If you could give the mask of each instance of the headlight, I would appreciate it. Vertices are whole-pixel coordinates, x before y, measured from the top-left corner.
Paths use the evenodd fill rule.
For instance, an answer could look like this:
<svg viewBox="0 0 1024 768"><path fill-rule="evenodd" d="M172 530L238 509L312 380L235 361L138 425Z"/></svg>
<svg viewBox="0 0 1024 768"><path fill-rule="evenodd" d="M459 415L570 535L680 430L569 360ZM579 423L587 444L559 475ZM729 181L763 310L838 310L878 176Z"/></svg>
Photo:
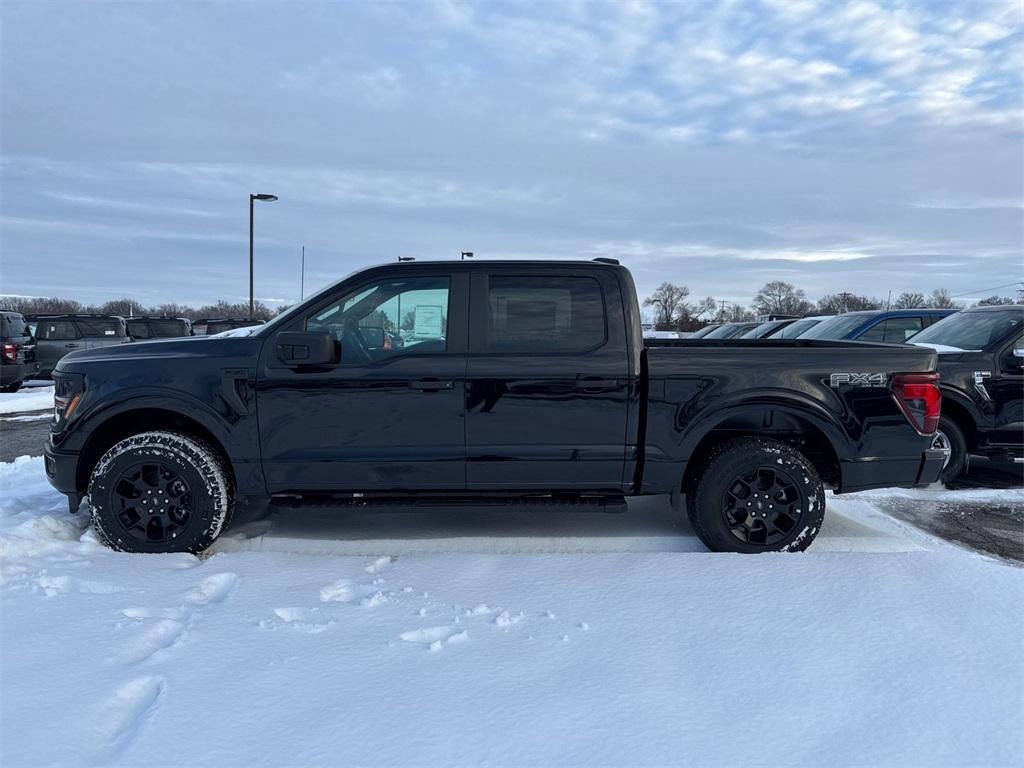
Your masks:
<svg viewBox="0 0 1024 768"><path fill-rule="evenodd" d="M55 391L54 402L54 419L53 424L55 429L59 429L70 419L80 403L84 390L84 379L81 375L64 373L56 370L54 376Z"/></svg>

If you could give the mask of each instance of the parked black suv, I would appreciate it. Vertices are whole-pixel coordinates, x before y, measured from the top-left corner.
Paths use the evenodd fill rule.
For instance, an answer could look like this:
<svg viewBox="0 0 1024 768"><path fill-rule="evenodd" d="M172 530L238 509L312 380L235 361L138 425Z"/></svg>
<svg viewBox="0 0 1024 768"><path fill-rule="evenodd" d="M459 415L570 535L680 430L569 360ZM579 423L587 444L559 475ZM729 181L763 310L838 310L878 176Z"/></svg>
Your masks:
<svg viewBox="0 0 1024 768"><path fill-rule="evenodd" d="M161 338L183 337L192 335L192 324L187 318L179 318L159 316L140 316L126 318L127 332L133 340L138 341Z"/></svg>
<svg viewBox="0 0 1024 768"><path fill-rule="evenodd" d="M20 313L9 311L0 311L0 392L16 392L24 380L32 377L36 370L34 341L25 319Z"/></svg>
<svg viewBox="0 0 1024 768"><path fill-rule="evenodd" d="M246 327L261 325L263 321L245 318L204 318L192 322L192 331L194 335L212 335L226 331Z"/></svg>
<svg viewBox="0 0 1024 768"><path fill-rule="evenodd" d="M677 507L684 495L693 530L713 550L752 552L805 550L821 528L827 484L838 492L932 483L941 469L943 452L930 448L941 407L933 351L922 347L805 340L678 340L673 347L645 347L633 279L626 269L605 259L596 262L410 262L367 269L336 283L247 335L205 339L172 339L69 354L55 369L55 416L45 454L46 475L75 510L86 493L98 537L116 549L145 552L202 551L217 538L236 504L264 506L270 499L352 505L527 501L532 504L622 510L628 495L669 494ZM403 332L405 345L376 345L371 335Z"/></svg>
<svg viewBox="0 0 1024 768"><path fill-rule="evenodd" d="M934 445L948 453L941 477L945 483L954 480L966 469L970 454L985 455L997 460L1009 460L1024 463L1024 320L1024 306L1011 305L973 308L948 317L912 337L909 343L935 348L938 352L938 368L943 396L942 414Z"/></svg>
<svg viewBox="0 0 1024 768"><path fill-rule="evenodd" d="M37 377L47 378L60 359L68 353L77 350L120 345L132 342L127 333L125 319L119 316L91 314L47 314L27 316L26 320L34 330L38 368Z"/></svg>

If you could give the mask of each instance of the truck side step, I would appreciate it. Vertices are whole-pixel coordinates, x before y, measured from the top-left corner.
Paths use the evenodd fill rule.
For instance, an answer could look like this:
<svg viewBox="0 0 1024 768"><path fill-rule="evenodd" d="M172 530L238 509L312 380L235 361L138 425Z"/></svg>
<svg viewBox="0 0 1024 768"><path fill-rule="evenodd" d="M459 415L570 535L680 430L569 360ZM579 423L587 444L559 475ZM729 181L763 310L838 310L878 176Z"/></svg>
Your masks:
<svg viewBox="0 0 1024 768"><path fill-rule="evenodd" d="M400 512L421 510L458 509L550 509L556 511L622 513L628 509L624 495L591 496L587 495L571 495L511 497L489 496L422 497L410 496L363 496L348 494L344 495L283 495L273 497L272 502L278 508L312 508L391 512Z"/></svg>

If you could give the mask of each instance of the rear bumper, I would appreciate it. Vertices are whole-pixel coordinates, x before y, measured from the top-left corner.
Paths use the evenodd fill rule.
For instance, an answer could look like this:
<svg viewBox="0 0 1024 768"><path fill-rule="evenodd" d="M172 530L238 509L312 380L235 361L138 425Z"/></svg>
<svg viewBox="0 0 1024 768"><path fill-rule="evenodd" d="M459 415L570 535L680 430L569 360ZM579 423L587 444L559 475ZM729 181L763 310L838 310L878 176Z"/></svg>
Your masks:
<svg viewBox="0 0 1024 768"><path fill-rule="evenodd" d="M4 386L20 382L24 380L31 375L35 368L34 364L28 363L18 364L10 363L8 364L0 364L0 385Z"/></svg>
<svg viewBox="0 0 1024 768"><path fill-rule="evenodd" d="M842 463L842 483L838 493L846 493L879 488L893 487L908 488L924 486L937 482L943 465L944 455L941 450L928 448L918 457L906 457L898 458L882 457Z"/></svg>

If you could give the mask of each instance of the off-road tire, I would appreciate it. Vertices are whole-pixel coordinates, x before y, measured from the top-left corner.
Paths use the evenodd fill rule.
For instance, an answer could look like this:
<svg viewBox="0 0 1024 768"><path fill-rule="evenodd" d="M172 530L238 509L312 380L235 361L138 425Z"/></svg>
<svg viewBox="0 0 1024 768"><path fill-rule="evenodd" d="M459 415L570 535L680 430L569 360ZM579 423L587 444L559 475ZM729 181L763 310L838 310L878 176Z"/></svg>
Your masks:
<svg viewBox="0 0 1024 768"><path fill-rule="evenodd" d="M967 443L963 431L955 421L944 413L940 418L939 425L936 433L936 437L944 436L948 442L950 451L950 459L940 472L939 481L945 485L951 483L960 477L966 470L969 458Z"/></svg>
<svg viewBox="0 0 1024 768"><path fill-rule="evenodd" d="M810 545L820 530L825 510L825 496L823 484L813 464L801 453L787 443L769 438L746 437L730 440L717 446L698 467L685 491L688 517L697 536L711 551L719 552L757 553L775 551L803 551ZM757 499L749 498L755 513L753 525L766 527L756 519L759 501L767 505L762 515L770 515L763 520L791 520L784 533L774 529L764 542L743 540L744 526L733 526L737 514L750 515L743 509L735 511L736 499L729 491L748 483L753 476L756 484L771 476L785 486L783 493L794 497L785 506L761 493ZM794 518L778 511L784 508L799 514ZM743 530L734 535L733 527Z"/></svg>
<svg viewBox="0 0 1024 768"><path fill-rule="evenodd" d="M91 473L88 489L90 516L98 538L108 546L118 551L148 553L181 552L198 553L208 548L230 522L233 506L234 489L230 471L221 455L205 441L192 435L165 431L149 431L116 442L99 460ZM192 499L187 519L168 541L145 541L129 533L128 528L119 515L116 485L133 466L157 461L171 472L177 472L189 487Z"/></svg>

